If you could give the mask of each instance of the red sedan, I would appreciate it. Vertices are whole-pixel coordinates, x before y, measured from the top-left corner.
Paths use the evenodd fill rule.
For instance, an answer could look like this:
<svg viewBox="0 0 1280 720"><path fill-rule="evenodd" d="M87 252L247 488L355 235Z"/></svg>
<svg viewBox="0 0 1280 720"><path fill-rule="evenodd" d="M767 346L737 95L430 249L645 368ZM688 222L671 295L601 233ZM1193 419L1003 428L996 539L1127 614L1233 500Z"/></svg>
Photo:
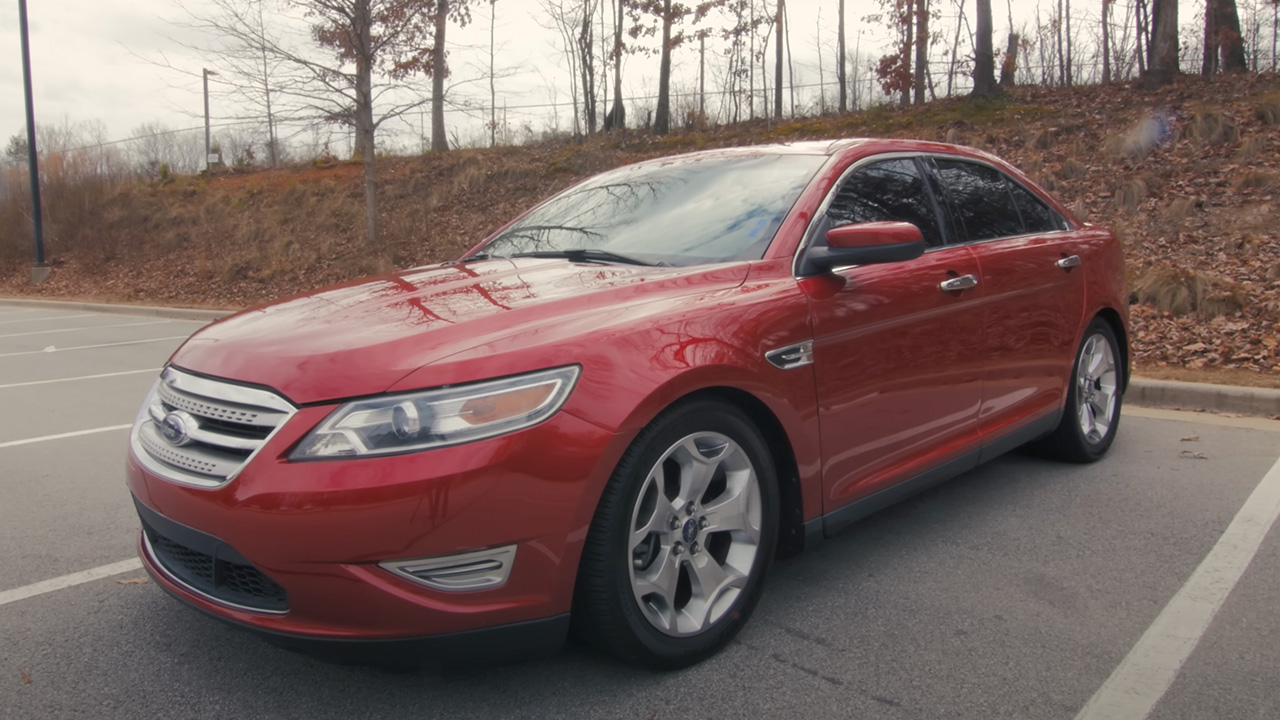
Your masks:
<svg viewBox="0 0 1280 720"><path fill-rule="evenodd" d="M239 313L197 333L176 352L142 408L131 435L127 480L142 521L139 552L158 585L194 607L287 644L382 656L402 649L450 659L557 647L570 629L617 656L655 667L680 667L705 658L727 643L751 615L774 557L808 547L867 514L1028 442L1059 459L1084 463L1102 457L1115 437L1128 370L1126 291L1121 249L1111 231L1084 224L1016 169L982 152L947 145L889 140L849 140L714 151L644 162L589 179L530 210L458 260L343 285Z"/></svg>

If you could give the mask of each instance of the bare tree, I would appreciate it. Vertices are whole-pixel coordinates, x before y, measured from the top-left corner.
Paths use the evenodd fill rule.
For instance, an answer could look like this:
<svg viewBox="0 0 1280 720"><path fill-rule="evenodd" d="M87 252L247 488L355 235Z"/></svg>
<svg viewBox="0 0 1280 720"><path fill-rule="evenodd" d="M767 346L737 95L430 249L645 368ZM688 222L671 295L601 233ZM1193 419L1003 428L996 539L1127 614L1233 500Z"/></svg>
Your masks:
<svg viewBox="0 0 1280 720"><path fill-rule="evenodd" d="M783 71L783 48L785 36L784 31L785 0L777 0L775 25L776 30L775 79L774 112L774 118L782 118L782 93Z"/></svg>
<svg viewBox="0 0 1280 720"><path fill-rule="evenodd" d="M1159 86L1170 83L1179 71L1178 6L1177 0L1152 0L1151 25L1151 34L1147 49L1147 69L1143 79L1146 84Z"/></svg>
<svg viewBox="0 0 1280 720"><path fill-rule="evenodd" d="M1110 9L1114 0L1102 0L1101 24L1102 40L1102 70L1103 74L1102 81L1103 84L1110 84L1112 81L1111 58Z"/></svg>
<svg viewBox="0 0 1280 720"><path fill-rule="evenodd" d="M915 0L915 18L916 22L915 49L914 103L918 105L925 103L926 85L929 73L928 61L930 40L929 29L929 17L930 13L928 0Z"/></svg>
<svg viewBox="0 0 1280 720"><path fill-rule="evenodd" d="M999 95L1000 89L996 82L994 72L994 53L992 41L993 25L992 19L991 0L976 0L976 24L974 42L975 57L972 98L990 98Z"/></svg>
<svg viewBox="0 0 1280 720"><path fill-rule="evenodd" d="M1236 0L1205 0L1204 49L1202 71L1205 76L1214 74L1219 70L1226 72L1242 72L1247 70L1247 65Z"/></svg>
<svg viewBox="0 0 1280 720"><path fill-rule="evenodd" d="M839 110L842 114L848 110L847 83L847 75L846 71L847 59L845 18L845 0L839 0L838 11L837 58L836 74L839 87Z"/></svg>

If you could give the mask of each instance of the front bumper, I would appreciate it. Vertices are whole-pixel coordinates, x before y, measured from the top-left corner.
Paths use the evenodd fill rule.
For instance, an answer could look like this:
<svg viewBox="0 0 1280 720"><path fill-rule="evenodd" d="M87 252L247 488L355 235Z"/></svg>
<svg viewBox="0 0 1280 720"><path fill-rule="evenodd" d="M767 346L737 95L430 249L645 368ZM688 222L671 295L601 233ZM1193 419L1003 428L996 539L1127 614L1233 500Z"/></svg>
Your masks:
<svg viewBox="0 0 1280 720"><path fill-rule="evenodd" d="M130 454L126 476L146 529L139 537L139 554L158 585L191 606L287 645L349 645L357 640L384 650L431 646L480 649L482 637L496 637L512 656L517 649L510 644L558 645L564 635L581 548L600 493L627 440L563 412L534 428L476 443L393 457L289 463L288 450L333 407L302 409L229 484L213 489L179 485L151 474ZM503 586L463 593L430 589L378 566L381 561L446 556L504 544L518 547L509 577ZM252 598L212 591L178 569L168 552L182 552L185 547L206 554L239 576ZM179 549L156 547L159 536L175 541Z"/></svg>

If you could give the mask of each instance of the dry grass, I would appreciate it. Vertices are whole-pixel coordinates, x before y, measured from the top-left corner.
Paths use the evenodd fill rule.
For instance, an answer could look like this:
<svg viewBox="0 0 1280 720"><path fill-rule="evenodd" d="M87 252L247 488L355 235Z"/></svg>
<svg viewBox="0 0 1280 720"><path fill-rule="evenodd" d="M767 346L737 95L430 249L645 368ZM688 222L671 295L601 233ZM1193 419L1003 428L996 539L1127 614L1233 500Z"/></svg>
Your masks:
<svg viewBox="0 0 1280 720"><path fill-rule="evenodd" d="M1266 126L1273 126L1280 125L1280 93L1271 93L1261 98L1255 108L1255 117Z"/></svg>
<svg viewBox="0 0 1280 720"><path fill-rule="evenodd" d="M1068 158L1061 163L1056 173L1057 178L1064 181L1072 181L1085 178L1089 173L1088 169L1084 164L1073 158Z"/></svg>
<svg viewBox="0 0 1280 720"><path fill-rule="evenodd" d="M1194 112L1183 131L1183 138L1193 139L1206 146L1217 146L1236 143L1239 138L1239 129L1235 122L1227 115L1216 109L1205 107L1201 107Z"/></svg>
<svg viewBox="0 0 1280 720"><path fill-rule="evenodd" d="M1205 273L1166 265L1152 268L1141 275L1131 287L1131 293L1137 302L1176 315L1194 314L1205 321L1219 316L1238 312L1244 308L1246 295L1243 287L1236 283Z"/></svg>
<svg viewBox="0 0 1280 720"><path fill-rule="evenodd" d="M1266 190L1275 189L1280 186L1280 174L1264 171L1250 170L1237 177L1233 184L1238 189L1245 189Z"/></svg>
<svg viewBox="0 0 1280 720"><path fill-rule="evenodd" d="M1026 148L1029 150L1045 151L1053 149L1057 143L1056 132L1052 129L1046 129L1033 132L1029 135L1026 141Z"/></svg>
<svg viewBox="0 0 1280 720"><path fill-rule="evenodd" d="M1135 177L1122 182L1116 189L1113 196L1117 210L1128 213L1136 212L1143 201L1147 198L1149 191L1147 182L1142 177Z"/></svg>
<svg viewBox="0 0 1280 720"><path fill-rule="evenodd" d="M1244 163L1252 163L1265 156L1267 145L1267 141L1265 136L1255 134L1244 137L1237 154L1238 159Z"/></svg>

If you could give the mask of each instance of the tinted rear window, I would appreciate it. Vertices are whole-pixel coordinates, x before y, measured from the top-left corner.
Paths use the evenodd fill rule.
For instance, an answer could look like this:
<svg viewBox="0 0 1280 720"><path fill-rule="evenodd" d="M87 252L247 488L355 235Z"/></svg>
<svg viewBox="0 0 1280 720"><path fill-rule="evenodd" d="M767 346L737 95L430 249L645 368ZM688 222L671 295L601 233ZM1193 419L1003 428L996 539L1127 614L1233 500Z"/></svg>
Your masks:
<svg viewBox="0 0 1280 720"><path fill-rule="evenodd" d="M937 158L936 163L940 180L949 196L953 212L968 241L984 240L1023 234L1023 224L1003 175L998 171L985 165Z"/></svg>

